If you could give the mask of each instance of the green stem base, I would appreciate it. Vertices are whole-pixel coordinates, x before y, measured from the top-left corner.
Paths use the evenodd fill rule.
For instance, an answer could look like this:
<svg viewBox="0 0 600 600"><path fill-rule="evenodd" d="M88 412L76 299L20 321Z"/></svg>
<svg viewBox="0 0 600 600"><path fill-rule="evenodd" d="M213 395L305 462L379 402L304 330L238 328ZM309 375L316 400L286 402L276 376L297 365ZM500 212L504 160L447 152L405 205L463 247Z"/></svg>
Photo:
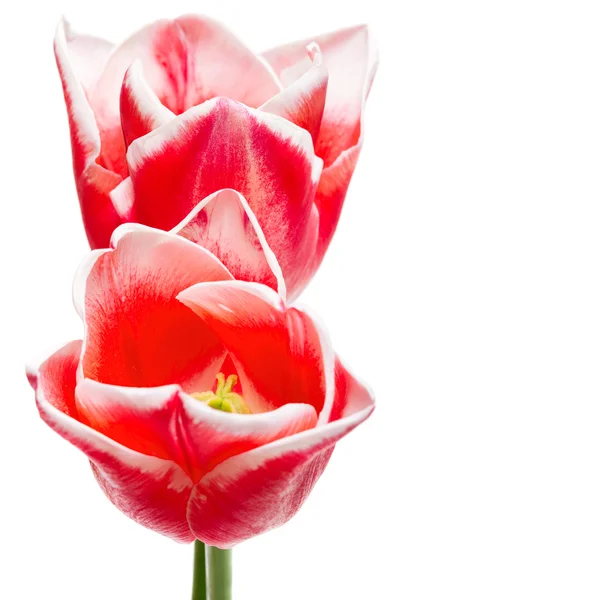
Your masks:
<svg viewBox="0 0 600 600"><path fill-rule="evenodd" d="M192 600L206 600L206 570L205 566L206 562L206 557L205 544L197 539L194 543L194 560L193 573L192 596Z"/></svg>
<svg viewBox="0 0 600 600"><path fill-rule="evenodd" d="M206 546L206 575L208 596L208 600L232 600L232 550L224 550L211 546Z"/></svg>

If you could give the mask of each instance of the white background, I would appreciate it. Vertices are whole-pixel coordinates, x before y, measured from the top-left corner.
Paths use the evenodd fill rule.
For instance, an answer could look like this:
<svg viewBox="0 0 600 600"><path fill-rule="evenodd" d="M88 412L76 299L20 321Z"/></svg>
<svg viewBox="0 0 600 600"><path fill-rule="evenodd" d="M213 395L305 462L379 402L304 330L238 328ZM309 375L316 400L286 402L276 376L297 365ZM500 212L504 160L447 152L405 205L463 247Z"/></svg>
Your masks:
<svg viewBox="0 0 600 600"><path fill-rule="evenodd" d="M340 443L329 467L299 515L284 528L243 544L235 550L235 600L400 599L404 600L593 599L600 597L600 283L600 16L595 2L514 0L488 1L327 2L323 0L218 2L45 0L10 4L0 24L2 75L1 285L0 548L2 552L1 599L188 599L193 551L143 529L120 514L98 489L84 457L40 421L23 374L23 362L82 334L70 297L71 276L86 250L71 173L67 121L51 48L54 26L63 12L77 29L118 41L152 19L200 10L225 22L256 50L358 22L372 23L382 60L368 106L366 141L337 235L320 272L303 297L326 321L337 349L376 392L378 407L372 419Z"/></svg>

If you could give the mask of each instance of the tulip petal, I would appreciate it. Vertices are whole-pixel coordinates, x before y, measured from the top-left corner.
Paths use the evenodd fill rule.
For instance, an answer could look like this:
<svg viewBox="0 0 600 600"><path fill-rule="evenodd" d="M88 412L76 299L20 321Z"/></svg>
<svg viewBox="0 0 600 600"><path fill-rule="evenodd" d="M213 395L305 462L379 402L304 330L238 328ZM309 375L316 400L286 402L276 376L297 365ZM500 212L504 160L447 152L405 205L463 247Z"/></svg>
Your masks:
<svg viewBox="0 0 600 600"><path fill-rule="evenodd" d="M198 539L221 548L229 548L242 541L282 525L295 515L311 491L327 464L336 442L365 420L373 410L373 400L365 388L356 382L347 370L338 368L335 381L339 387L336 391L337 403L347 408L337 420L315 428L274 442L226 460L200 480L193 489L188 509L188 519L192 530Z"/></svg>
<svg viewBox="0 0 600 600"><path fill-rule="evenodd" d="M332 409L328 419L331 422L341 419L374 406L374 397L372 392L365 384L360 382L344 363L338 355L335 359L335 391Z"/></svg>
<svg viewBox="0 0 600 600"><path fill-rule="evenodd" d="M264 233L265 239L279 261L291 297L297 289L299 281L306 279L310 261L315 251L318 231L318 216L313 201L322 161L314 156L312 141L308 132L277 116L251 109L229 99L217 98L191 109L155 131L134 141L128 149L128 161L134 196L133 212L135 221L164 229L171 229L184 219L197 204L212 193L225 188L235 189L246 198Z"/></svg>
<svg viewBox="0 0 600 600"><path fill-rule="evenodd" d="M77 407L82 419L93 428L116 442L133 450L177 463L195 482L226 459L273 441L314 427L317 421L316 411L312 406L304 404L286 405L272 412L253 415L239 415L216 410L182 392L180 386L166 386L154 388L135 388L107 385L85 378L77 387Z"/></svg>
<svg viewBox="0 0 600 600"><path fill-rule="evenodd" d="M258 107L280 90L279 83L268 66L223 26L208 18L190 15L171 20L161 20L144 27L124 42L113 52L95 89L92 104L95 110L103 112L106 122L110 123L118 113L118 103L120 87L127 69L137 59L141 60L147 81L162 103L175 114L180 114L190 108L216 96L228 96L251 106Z"/></svg>
<svg viewBox="0 0 600 600"><path fill-rule="evenodd" d="M107 247L112 231L122 222L108 194L123 180L120 175L112 171L103 158L99 130L87 97L95 85L95 78L109 48L108 43L75 34L65 22L60 22L57 28L54 45L56 61L61 79L68 115L73 157L73 167L83 220L89 242L92 248ZM82 83L88 86L85 90Z"/></svg>
<svg viewBox="0 0 600 600"><path fill-rule="evenodd" d="M180 542L191 542L194 538L187 523L186 510L192 484L191 480L180 467L170 461L136 452L119 444L80 421L75 399L76 374L81 342L77 341L69 344L54 354L40 367L36 392L36 402L42 419L59 434L87 455L100 485L113 504L128 516L140 524Z"/></svg>
<svg viewBox="0 0 600 600"><path fill-rule="evenodd" d="M194 82L194 93L188 106L197 105L215 96L223 96L231 98L251 107L258 107L281 89L281 84L269 66L222 25L206 17L187 15L175 20L183 32L191 48L191 72Z"/></svg>
<svg viewBox="0 0 600 600"><path fill-rule="evenodd" d="M285 300L286 288L281 269L273 252L269 247L259 223L244 197L235 190L225 189L212 194L200 202L182 222L171 231L207 249L219 258L237 280L254 281L267 285L279 293Z"/></svg>
<svg viewBox="0 0 600 600"><path fill-rule="evenodd" d="M332 165L323 170L318 186L315 201L319 215L319 231L317 249L314 255L315 262L314 271L318 268L331 241L335 232L341 213L348 188L358 160L361 146L357 145L343 152Z"/></svg>
<svg viewBox="0 0 600 600"><path fill-rule="evenodd" d="M114 47L112 43L106 40L93 36L77 33L72 28L64 17L59 23L57 29L57 37L62 38L60 42L67 45L70 65L76 79L81 85L86 95L92 93Z"/></svg>
<svg viewBox="0 0 600 600"><path fill-rule="evenodd" d="M343 151L357 144L361 136L361 121L364 104L374 76L377 62L375 50L367 26L356 26L275 48L268 51L263 55L286 86L292 84L299 76L310 68L310 62L306 55L305 48L311 41L316 42L322 51L324 65L329 73L327 96L319 140L316 149L317 154L323 159L325 168L332 164Z"/></svg>
<svg viewBox="0 0 600 600"><path fill-rule="evenodd" d="M196 282L232 279L231 275L218 259L204 249L178 236L138 225L128 224L120 227L112 237L113 250L97 252L80 267L74 287L75 304L83 315L86 332L81 375L105 383L138 387L149 387L175 383L193 391L210 387L218 365L224 356L224 350L216 335L189 310L176 300L177 293Z"/></svg>
<svg viewBox="0 0 600 600"><path fill-rule="evenodd" d="M134 140L167 123L176 116L170 110L163 105L145 80L142 73L142 63L138 60L126 71L121 89L120 100L120 116L124 139L127 146Z"/></svg>
<svg viewBox="0 0 600 600"><path fill-rule="evenodd" d="M318 45L310 44L307 48L307 52L313 63L311 68L307 72L260 107L264 111L281 116L310 132L315 147L317 145L326 99L328 79L328 73L322 62L322 56Z"/></svg>
<svg viewBox="0 0 600 600"><path fill-rule="evenodd" d="M278 295L268 287L240 281L197 284L181 292L177 298L190 308L206 322L219 337L229 352L240 378L244 399L253 413L270 410L287 403L309 403L320 413L326 404L326 394L328 380L333 373L333 359L328 347L324 347L320 331L309 316L296 308L287 308Z"/></svg>
<svg viewBox="0 0 600 600"><path fill-rule="evenodd" d="M313 38L320 48L323 56L323 63L329 74L326 102L315 151L325 162L315 197L315 206L319 216L318 242L304 280L307 281L318 268L330 243L338 223L347 190L357 162L363 140L362 118L365 104L377 68L377 53L367 27L357 26ZM306 56L305 47L309 40L304 40L269 50L264 55L284 84L290 86L311 67Z"/></svg>

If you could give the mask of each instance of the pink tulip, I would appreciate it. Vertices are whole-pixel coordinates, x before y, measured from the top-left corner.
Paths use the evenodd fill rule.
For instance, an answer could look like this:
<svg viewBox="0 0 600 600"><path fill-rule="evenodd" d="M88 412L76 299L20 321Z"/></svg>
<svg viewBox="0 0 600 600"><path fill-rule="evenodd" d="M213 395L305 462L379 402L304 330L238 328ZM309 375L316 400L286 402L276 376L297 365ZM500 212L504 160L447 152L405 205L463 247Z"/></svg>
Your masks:
<svg viewBox="0 0 600 600"><path fill-rule="evenodd" d="M234 280L227 268L210 252L178 235L140 225L123 225L114 232L111 248L92 252L79 270L74 287L75 303L84 323L84 340L71 342L51 356L31 378L39 411L46 423L88 456L95 476L106 495L125 514L141 524L183 543L196 539L224 549L286 522L297 512L327 464L336 442L368 417L374 408L372 395L358 382L335 354L326 335L306 311L286 306L278 294L265 285Z"/></svg>
<svg viewBox="0 0 600 600"><path fill-rule="evenodd" d="M280 264L290 298L296 297L316 271L332 238L363 141L362 114L377 63L367 27L354 27L276 48L261 55L254 54L222 26L205 17L187 16L171 21L159 21L144 28L116 47L101 39L74 34L64 22L59 25L55 41L55 51L69 116L75 176L85 228L92 248L107 248L112 231L123 222L137 222L170 231L206 198L223 189L234 189L245 198L247 207L213 202L210 209L196 215L196 234L222 260L236 278L273 285L272 274L264 268L265 258L255 238L262 236ZM234 238L228 229L233 220Z"/></svg>

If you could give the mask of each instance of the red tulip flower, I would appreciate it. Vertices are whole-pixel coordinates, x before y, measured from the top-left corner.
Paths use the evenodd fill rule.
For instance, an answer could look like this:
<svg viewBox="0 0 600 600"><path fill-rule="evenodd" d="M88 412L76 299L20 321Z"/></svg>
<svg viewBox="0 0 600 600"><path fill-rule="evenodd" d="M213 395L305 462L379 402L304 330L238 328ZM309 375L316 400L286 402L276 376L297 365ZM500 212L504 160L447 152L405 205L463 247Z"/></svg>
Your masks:
<svg viewBox="0 0 600 600"><path fill-rule="evenodd" d="M227 268L209 251L181 236L140 225L123 225L114 232L111 249L93 251L79 270L74 287L75 304L84 322L84 340L71 342L51 356L31 378L39 411L46 423L88 456L95 476L106 495L124 513L141 524L183 543L197 539L223 549L287 522L301 506L324 469L337 441L366 419L374 409L372 396L335 355L325 334L306 311L287 306L269 286L235 280Z"/></svg>
<svg viewBox="0 0 600 600"><path fill-rule="evenodd" d="M290 298L296 297L316 271L332 238L363 141L362 113L377 64L367 28L354 27L276 48L261 55L254 54L222 26L204 17L187 16L171 21L160 21L144 28L116 48L104 40L75 34L60 23L54 44L69 117L75 176L85 228L92 248L107 248L112 231L123 222L135 222L170 231L195 210L195 235L222 260L235 278L274 286L271 270L266 269L262 247L256 244L256 223L280 265ZM245 206L207 199L224 188L238 191L245 200Z"/></svg>

